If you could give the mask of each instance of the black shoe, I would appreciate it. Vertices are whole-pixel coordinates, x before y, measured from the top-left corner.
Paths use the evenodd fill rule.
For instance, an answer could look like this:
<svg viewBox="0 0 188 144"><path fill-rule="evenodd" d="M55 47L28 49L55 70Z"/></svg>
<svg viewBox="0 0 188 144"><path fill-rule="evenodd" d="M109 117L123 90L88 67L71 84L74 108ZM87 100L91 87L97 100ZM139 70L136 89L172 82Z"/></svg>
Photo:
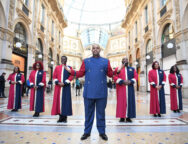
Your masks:
<svg viewBox="0 0 188 144"><path fill-rule="evenodd" d="M35 112L33 116L34 117L39 117L40 112L39 114L39 112Z"/></svg>
<svg viewBox="0 0 188 144"><path fill-rule="evenodd" d="M157 115L155 114L152 116L157 117Z"/></svg>
<svg viewBox="0 0 188 144"><path fill-rule="evenodd" d="M180 113L180 110L178 108L177 112Z"/></svg>
<svg viewBox="0 0 188 144"><path fill-rule="evenodd" d="M161 117L161 114L158 114L158 117Z"/></svg>
<svg viewBox="0 0 188 144"><path fill-rule="evenodd" d="M131 122L133 121L129 118L126 118L126 122Z"/></svg>
<svg viewBox="0 0 188 144"><path fill-rule="evenodd" d="M60 115L59 118L58 122L57 120L58 123L61 122L67 123L67 116L64 116Z"/></svg>
<svg viewBox="0 0 188 144"><path fill-rule="evenodd" d="M107 141L108 139L108 138L106 134L102 134L98 135L104 140Z"/></svg>
<svg viewBox="0 0 188 144"><path fill-rule="evenodd" d="M15 109L12 109L11 112L17 112L19 110Z"/></svg>
<svg viewBox="0 0 188 144"><path fill-rule="evenodd" d="M125 122L125 118L120 118L119 122Z"/></svg>
<svg viewBox="0 0 188 144"><path fill-rule="evenodd" d="M81 140L83 140L87 139L90 135L91 134L86 134L84 133L81 138Z"/></svg>
<svg viewBox="0 0 188 144"><path fill-rule="evenodd" d="M63 118L62 122L67 123L67 116L63 116Z"/></svg>
<svg viewBox="0 0 188 144"><path fill-rule="evenodd" d="M58 122L63 122L63 116L59 115L59 120L56 122L60 123Z"/></svg>
<svg viewBox="0 0 188 144"><path fill-rule="evenodd" d="M172 111L175 113L178 111L174 110Z"/></svg>

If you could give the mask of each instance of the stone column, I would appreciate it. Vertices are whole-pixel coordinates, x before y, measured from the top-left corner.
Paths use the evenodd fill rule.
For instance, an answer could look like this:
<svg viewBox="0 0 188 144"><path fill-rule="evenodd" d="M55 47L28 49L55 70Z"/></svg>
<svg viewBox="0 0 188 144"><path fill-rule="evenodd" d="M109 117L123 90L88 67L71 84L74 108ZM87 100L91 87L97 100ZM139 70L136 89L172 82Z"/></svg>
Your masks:
<svg viewBox="0 0 188 144"><path fill-rule="evenodd" d="M27 66L27 79L28 79L30 74L32 70L33 63L35 62L35 46L28 44L28 53Z"/></svg>
<svg viewBox="0 0 188 144"><path fill-rule="evenodd" d="M7 29L1 28L0 29L0 41L1 51L0 68L0 73L1 75L3 71L4 72L6 73L6 78L5 76L6 80L8 76L11 72L12 73L14 67L12 63L12 57L13 41L14 33ZM6 82L5 95L8 96L8 90L9 84L7 83Z"/></svg>
<svg viewBox="0 0 188 144"><path fill-rule="evenodd" d="M147 88L146 77L146 61L145 56L141 56L140 61L140 70L141 68L140 77L140 91L145 92L146 92Z"/></svg>
<svg viewBox="0 0 188 144"><path fill-rule="evenodd" d="M178 68L179 68L181 73L183 76L184 81L183 86L183 96L184 98L188 98L188 74L187 76L188 72L188 28L186 29L185 29L181 32L180 32L175 35L176 41L176 48L177 48L176 52L177 62Z"/></svg>

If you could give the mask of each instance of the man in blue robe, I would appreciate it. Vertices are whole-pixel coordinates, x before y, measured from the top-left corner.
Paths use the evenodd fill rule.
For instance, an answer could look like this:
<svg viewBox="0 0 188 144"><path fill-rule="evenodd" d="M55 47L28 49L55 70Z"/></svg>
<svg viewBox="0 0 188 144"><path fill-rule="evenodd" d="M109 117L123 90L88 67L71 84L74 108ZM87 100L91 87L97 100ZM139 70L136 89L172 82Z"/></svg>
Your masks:
<svg viewBox="0 0 188 144"><path fill-rule="evenodd" d="M113 73L112 69L110 65L110 61L107 59L100 57L100 52L101 50L99 45L95 44L93 45L92 46L92 52L93 56L89 58L84 59L81 66L80 70L76 72L73 70L70 71L72 75L76 75L77 78L82 77L85 75L85 80L83 96L84 97L85 117L85 126L84 133L81 138L81 140L83 140L87 139L90 135L94 119L95 111L96 108L97 125L98 133L99 131L99 136L104 140L108 140L108 138L105 132L105 126L106 128L105 121L105 110L107 102L107 76L112 77Z"/></svg>

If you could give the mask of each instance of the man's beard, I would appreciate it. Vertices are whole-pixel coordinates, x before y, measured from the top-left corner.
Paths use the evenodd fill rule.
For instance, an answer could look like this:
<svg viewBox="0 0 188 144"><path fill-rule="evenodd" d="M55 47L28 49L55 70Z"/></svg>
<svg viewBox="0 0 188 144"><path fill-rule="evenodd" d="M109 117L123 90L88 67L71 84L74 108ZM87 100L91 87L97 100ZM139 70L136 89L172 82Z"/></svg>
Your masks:
<svg viewBox="0 0 188 144"><path fill-rule="evenodd" d="M127 68L128 64L128 63L124 63L124 64Z"/></svg>

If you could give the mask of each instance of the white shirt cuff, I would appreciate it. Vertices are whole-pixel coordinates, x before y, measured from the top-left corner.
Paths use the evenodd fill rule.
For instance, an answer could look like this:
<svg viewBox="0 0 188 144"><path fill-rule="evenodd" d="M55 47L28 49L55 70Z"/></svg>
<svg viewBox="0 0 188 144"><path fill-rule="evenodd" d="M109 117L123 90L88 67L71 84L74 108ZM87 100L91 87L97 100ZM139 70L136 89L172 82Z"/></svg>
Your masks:
<svg viewBox="0 0 188 144"><path fill-rule="evenodd" d="M67 80L64 81L69 84L70 82L71 81L67 79Z"/></svg>
<svg viewBox="0 0 188 144"><path fill-rule="evenodd" d="M119 83L122 79L118 78L116 82L118 85Z"/></svg>
<svg viewBox="0 0 188 144"><path fill-rule="evenodd" d="M155 83L156 82L151 82L150 85L154 85Z"/></svg>
<svg viewBox="0 0 188 144"><path fill-rule="evenodd" d="M40 86L44 86L44 83L40 82L39 84Z"/></svg>

